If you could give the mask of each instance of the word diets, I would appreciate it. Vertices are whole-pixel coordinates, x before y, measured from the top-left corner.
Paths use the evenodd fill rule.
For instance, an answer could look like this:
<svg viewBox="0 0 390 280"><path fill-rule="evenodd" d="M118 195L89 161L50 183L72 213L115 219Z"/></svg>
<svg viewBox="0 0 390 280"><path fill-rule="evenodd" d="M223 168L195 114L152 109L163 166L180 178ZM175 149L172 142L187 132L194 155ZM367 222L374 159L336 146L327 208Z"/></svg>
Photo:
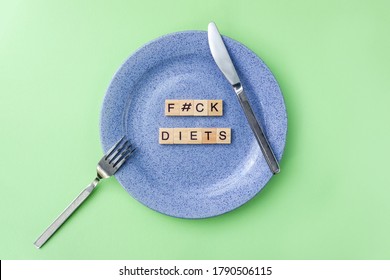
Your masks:
<svg viewBox="0 0 390 280"><path fill-rule="evenodd" d="M162 144L231 144L231 128L160 128L159 133L159 143Z"/></svg>

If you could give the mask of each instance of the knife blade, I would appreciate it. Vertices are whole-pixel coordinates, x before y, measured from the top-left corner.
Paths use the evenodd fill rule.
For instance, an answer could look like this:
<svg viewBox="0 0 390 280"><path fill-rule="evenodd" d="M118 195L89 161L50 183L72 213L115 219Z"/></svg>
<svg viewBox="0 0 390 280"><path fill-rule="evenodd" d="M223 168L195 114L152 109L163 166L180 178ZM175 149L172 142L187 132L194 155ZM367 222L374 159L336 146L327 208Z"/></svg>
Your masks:
<svg viewBox="0 0 390 280"><path fill-rule="evenodd" d="M238 98L240 104L246 116L248 122L253 132L263 154L270 169L273 174L276 174L280 172L280 168L277 160L271 148L260 124L257 120L250 105L236 70L217 27L215 23L211 22L208 26L208 40L209 46L212 56L218 67L232 86Z"/></svg>

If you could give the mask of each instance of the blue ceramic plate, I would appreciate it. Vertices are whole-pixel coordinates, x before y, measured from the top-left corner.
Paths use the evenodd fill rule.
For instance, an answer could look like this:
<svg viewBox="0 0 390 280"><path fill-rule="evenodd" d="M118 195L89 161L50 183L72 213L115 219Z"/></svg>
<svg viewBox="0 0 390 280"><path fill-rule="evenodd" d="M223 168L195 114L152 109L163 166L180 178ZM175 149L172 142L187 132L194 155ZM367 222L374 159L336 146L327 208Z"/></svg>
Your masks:
<svg viewBox="0 0 390 280"><path fill-rule="evenodd" d="M136 153L130 159L116 174L116 178L131 196L152 209L171 216L186 218L203 218L218 215L232 210L244 204L258 193L270 179L272 175L254 137L232 88L217 67L209 51L207 33L200 31L189 31L166 35L148 43L127 59L114 76L105 96L101 112L100 132L103 149L107 151L122 135L126 135L137 149ZM273 75L264 63L252 51L236 41L224 36L224 41L231 56L255 114L265 129L266 134L277 158L281 159L285 145L287 126L287 119L284 101L279 87ZM230 127L232 131L232 141L230 145L159 145L159 127ZM223 117L164 117L165 99L222 99L224 103Z"/></svg>

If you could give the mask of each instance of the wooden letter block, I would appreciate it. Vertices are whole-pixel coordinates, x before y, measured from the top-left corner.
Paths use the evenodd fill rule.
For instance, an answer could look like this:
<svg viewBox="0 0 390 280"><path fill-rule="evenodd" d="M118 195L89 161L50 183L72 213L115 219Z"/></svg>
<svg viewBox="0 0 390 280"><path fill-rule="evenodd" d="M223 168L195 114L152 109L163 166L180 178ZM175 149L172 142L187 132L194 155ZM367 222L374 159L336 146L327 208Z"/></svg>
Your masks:
<svg viewBox="0 0 390 280"><path fill-rule="evenodd" d="M206 100L194 100L194 116L207 116L208 114L208 101Z"/></svg>
<svg viewBox="0 0 390 280"><path fill-rule="evenodd" d="M179 100L179 104L180 116L193 116L194 114L194 107L193 100Z"/></svg>
<svg viewBox="0 0 390 280"><path fill-rule="evenodd" d="M217 130L216 128L203 128L202 131L202 144L216 144Z"/></svg>
<svg viewBox="0 0 390 280"><path fill-rule="evenodd" d="M223 101L221 100L208 100L208 115L211 116L222 116L223 114Z"/></svg>
<svg viewBox="0 0 390 280"><path fill-rule="evenodd" d="M174 129L172 128L160 128L159 131L159 144L173 144L174 142Z"/></svg>
<svg viewBox="0 0 390 280"><path fill-rule="evenodd" d="M202 133L202 129L200 128L190 128L189 131L189 135L187 144L202 144L202 137L203 137Z"/></svg>
<svg viewBox="0 0 390 280"><path fill-rule="evenodd" d="M188 132L188 128L174 128L174 138L173 143L176 144L187 144L188 140L189 133Z"/></svg>
<svg viewBox="0 0 390 280"><path fill-rule="evenodd" d="M231 129L229 128L217 128L217 144L231 144Z"/></svg>
<svg viewBox="0 0 390 280"><path fill-rule="evenodd" d="M180 106L179 104L180 100L165 100L165 115L168 116L179 116L180 114Z"/></svg>

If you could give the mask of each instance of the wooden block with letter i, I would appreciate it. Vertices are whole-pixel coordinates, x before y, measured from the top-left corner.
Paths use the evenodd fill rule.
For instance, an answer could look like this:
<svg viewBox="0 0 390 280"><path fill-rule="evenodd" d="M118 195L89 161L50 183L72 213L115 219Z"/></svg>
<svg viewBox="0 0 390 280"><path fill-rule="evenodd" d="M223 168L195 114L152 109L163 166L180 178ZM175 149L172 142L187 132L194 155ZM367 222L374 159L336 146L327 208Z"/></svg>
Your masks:
<svg viewBox="0 0 390 280"><path fill-rule="evenodd" d="M189 133L188 132L189 129L187 128L174 128L174 138L173 140L174 144L187 144L188 140Z"/></svg>

